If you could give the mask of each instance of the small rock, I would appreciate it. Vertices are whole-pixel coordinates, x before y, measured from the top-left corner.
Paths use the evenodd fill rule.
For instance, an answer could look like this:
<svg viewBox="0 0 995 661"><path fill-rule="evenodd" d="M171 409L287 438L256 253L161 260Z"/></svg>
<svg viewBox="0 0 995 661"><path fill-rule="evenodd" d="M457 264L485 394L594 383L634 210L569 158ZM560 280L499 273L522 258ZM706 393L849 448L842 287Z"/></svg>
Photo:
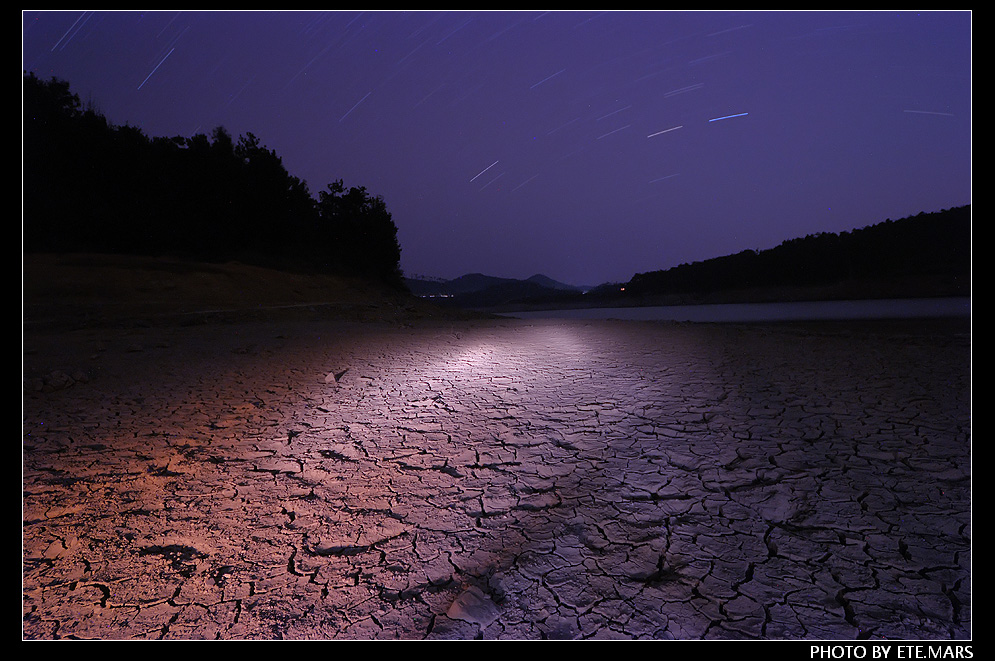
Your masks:
<svg viewBox="0 0 995 661"><path fill-rule="evenodd" d="M456 619L476 624L485 627L497 620L500 614L497 607L490 598L477 587L471 586L452 603L446 613L449 618Z"/></svg>
<svg viewBox="0 0 995 661"><path fill-rule="evenodd" d="M54 370L44 377L44 385L43 390L51 392L52 391L60 390L71 387L76 381L70 375L60 370Z"/></svg>
<svg viewBox="0 0 995 661"><path fill-rule="evenodd" d="M348 368L347 368L339 372L333 372L329 373L325 376L324 381L326 383L338 382L348 371Z"/></svg>

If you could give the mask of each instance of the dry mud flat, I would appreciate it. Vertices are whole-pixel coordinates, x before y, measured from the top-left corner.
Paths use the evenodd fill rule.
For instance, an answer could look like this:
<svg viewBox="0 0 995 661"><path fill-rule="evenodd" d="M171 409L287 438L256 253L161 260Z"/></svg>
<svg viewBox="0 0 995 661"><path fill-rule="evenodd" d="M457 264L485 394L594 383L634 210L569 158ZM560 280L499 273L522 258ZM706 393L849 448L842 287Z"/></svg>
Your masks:
<svg viewBox="0 0 995 661"><path fill-rule="evenodd" d="M404 325L294 321L33 333L25 336L23 422L23 637L142 639L542 639L966 639L971 638L970 337L967 331L920 325L705 325L634 322L425 321Z"/></svg>

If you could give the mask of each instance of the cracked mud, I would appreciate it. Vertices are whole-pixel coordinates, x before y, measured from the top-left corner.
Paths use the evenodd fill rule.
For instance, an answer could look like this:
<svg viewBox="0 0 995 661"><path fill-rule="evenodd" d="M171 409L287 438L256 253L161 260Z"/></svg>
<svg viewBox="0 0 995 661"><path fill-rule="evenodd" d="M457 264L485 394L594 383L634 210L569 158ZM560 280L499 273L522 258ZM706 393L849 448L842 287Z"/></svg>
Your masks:
<svg viewBox="0 0 995 661"><path fill-rule="evenodd" d="M970 336L962 333L866 328L507 320L409 325L254 322L164 329L88 330L27 336L24 343L22 636L26 638L203 639L283 638L424 639L659 638L962 639L971 637Z"/></svg>

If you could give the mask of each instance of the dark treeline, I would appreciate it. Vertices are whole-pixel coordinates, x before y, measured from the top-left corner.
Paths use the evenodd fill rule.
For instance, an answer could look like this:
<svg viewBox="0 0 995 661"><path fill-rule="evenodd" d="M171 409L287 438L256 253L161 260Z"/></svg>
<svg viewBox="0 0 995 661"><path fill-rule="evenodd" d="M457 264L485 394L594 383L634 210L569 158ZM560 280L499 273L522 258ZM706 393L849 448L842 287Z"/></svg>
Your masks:
<svg viewBox="0 0 995 661"><path fill-rule="evenodd" d="M923 213L897 221L888 220L865 228L841 233L820 233L786 241L774 248L760 251L749 250L700 262L682 264L671 269L637 274L625 285L626 293L632 295L691 294L769 287L808 287L834 285L847 282L906 282L930 280L947 282L947 290L965 295L970 289L971 249L971 209L969 205L931 213Z"/></svg>
<svg viewBox="0 0 995 661"><path fill-rule="evenodd" d="M164 256L216 262L234 260L283 269L364 277L402 287L397 230L382 198L368 194L364 187L348 188L338 179L313 198L305 182L289 174L275 152L262 146L252 133L235 139L221 126L209 136L198 134L191 137L147 137L139 128L111 125L100 113L83 107L67 83L54 78L47 82L26 73L23 78L23 243L24 252L88 252Z"/></svg>

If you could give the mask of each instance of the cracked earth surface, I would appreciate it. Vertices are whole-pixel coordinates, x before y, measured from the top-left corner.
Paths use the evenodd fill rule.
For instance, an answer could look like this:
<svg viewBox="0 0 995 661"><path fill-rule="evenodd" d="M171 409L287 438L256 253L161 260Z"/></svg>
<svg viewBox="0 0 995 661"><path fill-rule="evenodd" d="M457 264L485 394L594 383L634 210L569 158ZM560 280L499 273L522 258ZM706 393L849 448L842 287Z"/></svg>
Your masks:
<svg viewBox="0 0 995 661"><path fill-rule="evenodd" d="M23 638L206 639L282 638L413 639L670 638L965 639L971 636L970 334L868 328L503 320L406 325L260 322L120 331L93 329L25 337L22 466Z"/></svg>

